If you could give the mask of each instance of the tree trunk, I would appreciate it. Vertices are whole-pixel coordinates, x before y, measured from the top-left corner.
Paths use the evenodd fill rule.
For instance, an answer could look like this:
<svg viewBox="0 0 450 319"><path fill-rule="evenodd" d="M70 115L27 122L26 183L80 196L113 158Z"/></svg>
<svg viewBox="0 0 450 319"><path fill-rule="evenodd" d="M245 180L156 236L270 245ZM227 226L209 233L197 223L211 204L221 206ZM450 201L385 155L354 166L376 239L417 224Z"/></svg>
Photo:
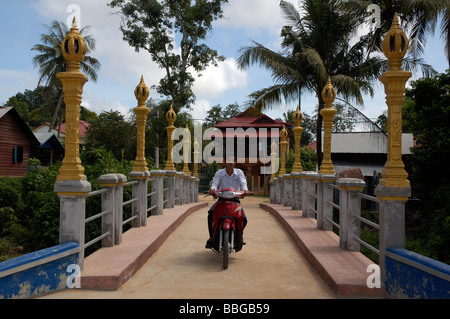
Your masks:
<svg viewBox="0 0 450 319"><path fill-rule="evenodd" d="M49 128L48 132L50 132L52 131L57 119L57 117L59 113L60 107L62 103L64 94L63 94L62 90L61 92L58 101L57 105L56 106L55 111L53 115L52 121Z"/></svg>

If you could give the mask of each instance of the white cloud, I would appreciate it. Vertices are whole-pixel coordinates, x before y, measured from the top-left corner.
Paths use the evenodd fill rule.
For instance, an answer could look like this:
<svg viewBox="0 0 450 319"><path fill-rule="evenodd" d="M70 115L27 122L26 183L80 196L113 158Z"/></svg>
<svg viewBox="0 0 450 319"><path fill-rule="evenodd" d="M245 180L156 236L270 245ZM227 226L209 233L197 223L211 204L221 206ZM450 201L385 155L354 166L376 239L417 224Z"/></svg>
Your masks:
<svg viewBox="0 0 450 319"><path fill-rule="evenodd" d="M219 26L234 28L243 28L255 30L257 29L261 30L274 29L278 31L283 22L279 6L279 0L231 0L226 6L224 10L224 18L216 23Z"/></svg>
<svg viewBox="0 0 450 319"><path fill-rule="evenodd" d="M202 120L206 118L207 113L211 108L210 102L209 101L205 99L200 99L202 100L196 100L192 108L191 114L193 119L196 120Z"/></svg>
<svg viewBox="0 0 450 319"><path fill-rule="evenodd" d="M98 82L112 80L115 85L126 85L130 83L139 82L141 75L144 75L148 86L158 84L159 80L163 75L163 71L151 60L150 54L142 51L138 53L125 42L122 38L122 33L119 28L121 20L119 15L113 14L116 10L107 6L110 0L77 0L77 3L80 8L81 28L87 25L91 26L89 32L96 40L96 48L92 55L100 61L102 65L99 74ZM60 1L48 0L40 0L36 5L36 11L51 21L55 19L65 22L72 13L66 11L69 5L73 3L73 0L64 0Z"/></svg>
<svg viewBox="0 0 450 319"><path fill-rule="evenodd" d="M0 105L4 104L12 96L6 96L7 92L23 92L27 89L34 89L38 80L37 76L30 73L24 71L20 71L4 69L0 69L0 98L3 100L0 100Z"/></svg>
<svg viewBox="0 0 450 319"><path fill-rule="evenodd" d="M218 64L218 67L212 66L209 67L203 72L201 76L195 76L195 83L193 89L194 93L200 98L215 98L223 96L227 90L238 88L245 88L247 85L247 72L239 69L236 64L236 60L233 58L229 58L226 60Z"/></svg>

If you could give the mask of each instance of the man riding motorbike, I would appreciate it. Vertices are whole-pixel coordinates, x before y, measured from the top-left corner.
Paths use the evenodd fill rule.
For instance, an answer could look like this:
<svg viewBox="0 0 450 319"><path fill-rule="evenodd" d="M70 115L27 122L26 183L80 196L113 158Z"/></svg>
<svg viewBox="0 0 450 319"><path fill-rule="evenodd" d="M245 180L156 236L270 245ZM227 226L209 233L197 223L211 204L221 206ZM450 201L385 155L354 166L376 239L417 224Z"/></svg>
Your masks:
<svg viewBox="0 0 450 319"><path fill-rule="evenodd" d="M242 170L234 168L236 161L234 156L228 156L224 168L217 171L213 179L208 193L211 194L218 189L231 188L244 191L244 195L248 195L250 193L248 190L246 178ZM212 220L213 212L217 202L208 210L208 228L210 237L207 241L205 248L212 248L213 244L212 235L213 235L212 224ZM244 212L244 229L247 223L247 219ZM235 200L239 202L239 199L235 199Z"/></svg>

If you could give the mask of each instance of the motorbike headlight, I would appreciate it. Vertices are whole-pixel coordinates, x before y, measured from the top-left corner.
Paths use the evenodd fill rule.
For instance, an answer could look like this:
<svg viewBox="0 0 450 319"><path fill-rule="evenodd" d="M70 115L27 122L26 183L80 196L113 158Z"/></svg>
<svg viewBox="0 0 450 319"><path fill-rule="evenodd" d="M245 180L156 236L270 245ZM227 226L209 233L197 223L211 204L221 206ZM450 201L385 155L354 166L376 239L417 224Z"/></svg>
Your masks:
<svg viewBox="0 0 450 319"><path fill-rule="evenodd" d="M221 196L225 198L230 199L235 197L235 192L233 191L223 191Z"/></svg>

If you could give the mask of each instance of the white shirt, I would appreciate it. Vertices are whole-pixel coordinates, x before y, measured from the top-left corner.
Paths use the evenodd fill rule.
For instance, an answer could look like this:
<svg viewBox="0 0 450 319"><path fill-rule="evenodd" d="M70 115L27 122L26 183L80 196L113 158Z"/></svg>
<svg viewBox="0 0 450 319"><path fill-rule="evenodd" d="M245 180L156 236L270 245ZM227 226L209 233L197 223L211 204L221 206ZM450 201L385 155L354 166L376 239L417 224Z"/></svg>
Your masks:
<svg viewBox="0 0 450 319"><path fill-rule="evenodd" d="M217 171L214 177L210 188L214 190L228 188L233 188L237 190L248 191L246 177L241 169L234 169L232 175L228 175L225 168L224 168Z"/></svg>

